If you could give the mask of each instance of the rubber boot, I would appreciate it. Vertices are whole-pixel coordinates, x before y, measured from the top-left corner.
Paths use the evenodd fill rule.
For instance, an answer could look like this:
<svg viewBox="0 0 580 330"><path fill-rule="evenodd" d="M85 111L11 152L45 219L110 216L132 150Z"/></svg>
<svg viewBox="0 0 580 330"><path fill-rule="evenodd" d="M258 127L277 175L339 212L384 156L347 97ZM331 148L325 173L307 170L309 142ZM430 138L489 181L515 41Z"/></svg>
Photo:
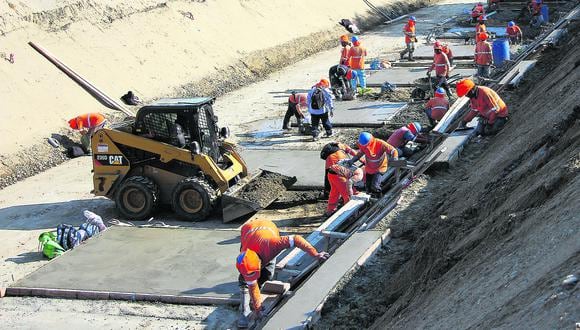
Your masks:
<svg viewBox="0 0 580 330"><path fill-rule="evenodd" d="M413 51L411 51L409 52L408 61L414 62L415 60L413 57Z"/></svg>
<svg viewBox="0 0 580 330"><path fill-rule="evenodd" d="M306 130L305 126L304 125L304 119L302 118L301 117L298 121L298 129L300 133L301 134L305 134Z"/></svg>
<svg viewBox="0 0 580 330"><path fill-rule="evenodd" d="M240 313L237 324L238 328L248 328L250 323L249 317L251 313L250 302L250 294L248 288L240 288L240 304L239 309Z"/></svg>

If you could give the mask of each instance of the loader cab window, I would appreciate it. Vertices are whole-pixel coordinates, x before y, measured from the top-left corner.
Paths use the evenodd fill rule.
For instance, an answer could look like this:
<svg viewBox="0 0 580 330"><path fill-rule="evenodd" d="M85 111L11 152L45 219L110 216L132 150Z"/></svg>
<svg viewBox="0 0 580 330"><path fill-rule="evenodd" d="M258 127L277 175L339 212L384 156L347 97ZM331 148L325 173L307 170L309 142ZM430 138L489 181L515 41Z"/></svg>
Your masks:
<svg viewBox="0 0 580 330"><path fill-rule="evenodd" d="M198 128L199 140L202 148L202 152L217 161L219 157L219 149L217 133L215 128L216 128L212 115L213 114L212 109L210 105L205 105L198 110L197 118L198 120Z"/></svg>
<svg viewBox="0 0 580 330"><path fill-rule="evenodd" d="M153 139L162 142L174 145L178 147L184 147L188 145L190 141L189 130L191 123L191 121L184 115L176 113L152 112L144 116L143 121L144 131Z"/></svg>

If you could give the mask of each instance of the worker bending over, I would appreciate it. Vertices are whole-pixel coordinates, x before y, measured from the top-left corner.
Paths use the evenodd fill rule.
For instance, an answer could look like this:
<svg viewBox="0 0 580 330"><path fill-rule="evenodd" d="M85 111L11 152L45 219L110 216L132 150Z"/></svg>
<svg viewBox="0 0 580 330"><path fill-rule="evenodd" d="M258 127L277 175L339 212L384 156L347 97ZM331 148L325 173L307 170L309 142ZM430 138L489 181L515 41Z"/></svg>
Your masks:
<svg viewBox="0 0 580 330"><path fill-rule="evenodd" d="M479 2L472 8L471 15L472 23L476 22L479 18L484 16L485 14L485 10L483 4L480 2Z"/></svg>
<svg viewBox="0 0 580 330"><path fill-rule="evenodd" d="M445 92L443 88L437 88L434 94L434 97L429 100L426 104L424 110L429 120L431 126L434 127L443 117L449 108L449 101L445 97Z"/></svg>
<svg viewBox="0 0 580 330"><path fill-rule="evenodd" d="M487 39L487 34L481 32L478 36L478 41L475 50L474 59L477 69L476 75L480 77L489 78L491 73L490 68L493 63L493 58L492 47L490 43L486 41Z"/></svg>
<svg viewBox="0 0 580 330"><path fill-rule="evenodd" d="M94 133L98 130L103 128L106 122L106 120L104 116L98 113L86 113L73 118L68 121L70 128L75 130L79 130L81 134L81 143L85 150L90 150L91 142L91 138Z"/></svg>
<svg viewBox="0 0 580 330"><path fill-rule="evenodd" d="M283 130L291 130L290 124L290 120L293 115L296 118L300 132L304 130L303 124L304 118L302 111L308 110L307 101L307 93L295 93L293 90L288 99L288 106L283 122Z"/></svg>
<svg viewBox="0 0 580 330"><path fill-rule="evenodd" d="M447 81L450 71L450 64L448 59L446 55L442 52L442 48L440 42L434 42L434 57L433 62L431 66L427 72L428 78L431 79L431 71L435 70L436 77L435 78L436 82L436 86L440 86L444 88L449 98L451 97L451 93Z"/></svg>
<svg viewBox="0 0 580 330"><path fill-rule="evenodd" d="M494 90L484 86L477 86L471 79L465 79L458 82L456 90L458 97L467 96L470 100L471 111L463 118L462 125L463 127L476 116L482 117L484 121L480 133L482 135L492 135L497 133L505 125L508 120L508 108L504 102Z"/></svg>
<svg viewBox="0 0 580 330"><path fill-rule="evenodd" d="M512 21L509 21L506 29L506 33L508 36L509 40L511 44L517 44L521 43L523 38L523 34L521 28Z"/></svg>
<svg viewBox="0 0 580 330"><path fill-rule="evenodd" d="M368 193L382 193L382 182L386 174L388 167L388 160L390 156L394 160L398 159L399 155L397 149L381 139L375 138L370 132L363 132L359 134L358 145L360 150L355 157L347 161L349 166L351 166L362 157L365 156L365 176L366 174L365 188Z"/></svg>
<svg viewBox="0 0 580 330"><path fill-rule="evenodd" d="M407 125L400 128L394 131L389 137L387 141L388 144L396 148L399 156L409 157L413 154L412 150L406 147L407 142L428 143L429 139L427 137L421 134L421 126L419 122L412 122Z"/></svg>
<svg viewBox="0 0 580 330"><path fill-rule="evenodd" d="M333 116L334 103L333 105L333 97L329 89L330 85L329 81L326 79L321 79L317 84L312 87L307 96L308 110L311 116L311 120L313 141L317 141L319 138L319 125L321 121L326 133L326 137L333 136L332 125L329 118Z"/></svg>
<svg viewBox="0 0 580 330"><path fill-rule="evenodd" d="M356 85L356 72L352 70L346 65L334 65L329 70L329 78L332 92L338 100L351 100L355 98L356 94L355 88L352 88L353 84Z"/></svg>
<svg viewBox="0 0 580 330"><path fill-rule="evenodd" d="M240 274L239 279L239 283L241 291L240 312L238 323L238 328L247 328L249 325L249 319L253 310L255 318L262 318L264 313L260 291L261 286L267 281L273 279L274 275L276 260L276 256L285 249L290 248L297 247L319 260L326 260L330 255L326 252L319 252L309 243L299 235L281 236L277 227L272 221L259 219L255 219L247 222L241 227L241 244L240 253L236 260L236 267Z"/></svg>
<svg viewBox="0 0 580 330"><path fill-rule="evenodd" d="M331 142L324 146L320 155L321 159L325 160L325 170L326 178L325 182L328 182L330 186L330 191L326 213L329 216L336 211L339 200L342 196L343 203L347 203L350 199L353 193L351 177L357 182L361 180L363 175L362 170L355 172L358 170L351 170L348 165L341 165L345 160L349 160L351 156L356 156L357 152L345 144L337 142Z"/></svg>

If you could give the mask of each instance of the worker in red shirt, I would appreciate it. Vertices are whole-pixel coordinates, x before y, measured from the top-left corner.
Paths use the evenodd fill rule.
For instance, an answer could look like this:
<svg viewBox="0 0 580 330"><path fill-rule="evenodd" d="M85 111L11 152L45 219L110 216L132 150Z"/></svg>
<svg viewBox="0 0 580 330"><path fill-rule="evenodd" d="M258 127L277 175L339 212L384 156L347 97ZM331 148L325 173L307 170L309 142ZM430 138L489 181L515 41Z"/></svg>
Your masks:
<svg viewBox="0 0 580 330"><path fill-rule="evenodd" d="M544 23L544 19L542 13L541 14L541 9L543 5L541 0L532 0L528 6L528 9L532 17L531 16L530 25L533 27L539 27Z"/></svg>
<svg viewBox="0 0 580 330"><path fill-rule="evenodd" d="M356 80L358 80L358 84L364 92L366 88L365 62L365 58L367 55L367 51L365 47L361 45L359 38L357 36L353 36L351 40L353 44L348 53L348 62L351 68L356 74ZM356 84L351 87L356 90Z"/></svg>
<svg viewBox="0 0 580 330"><path fill-rule="evenodd" d="M436 78L435 76L436 85L444 88L449 98L451 97L451 93L447 82L447 78L449 77L450 68L450 64L448 59L446 55L442 52L442 48L440 42L436 41L434 44L434 57L433 62L430 68L428 69L427 74L430 80L432 70L435 70Z"/></svg>
<svg viewBox="0 0 580 330"><path fill-rule="evenodd" d="M523 34L521 28L514 23L516 22L510 21L506 29L506 33L508 36L510 43L514 44L518 44L522 42L523 36Z"/></svg>
<svg viewBox="0 0 580 330"><path fill-rule="evenodd" d="M425 106L425 112L427 116L432 127L434 127L443 117L449 108L449 101L445 97L445 92L443 88L437 88L434 94L434 97L427 102Z"/></svg>
<svg viewBox="0 0 580 330"><path fill-rule="evenodd" d="M477 68L476 76L488 78L490 77L490 67L493 63L493 58L492 47L490 43L486 41L487 39L487 34L481 32L478 36L478 41L475 48L474 60Z"/></svg>
<svg viewBox="0 0 580 330"><path fill-rule="evenodd" d="M347 166L341 166L340 163L351 158L349 156L356 156L357 152L345 144L337 142L331 142L324 146L320 155L321 159L325 160L325 170L326 178L325 183L328 182L329 186L329 197L326 215L329 216L336 211L339 199L342 197L343 203L347 203L349 201L352 194L352 187L349 180L354 175L354 171L348 169Z"/></svg>
<svg viewBox="0 0 580 330"><path fill-rule="evenodd" d="M253 311L256 318L264 317L260 289L264 282L273 279L276 261L276 256L285 249L297 247L319 260L326 260L330 255L326 252L319 252L307 241L299 235L281 236L278 229L274 223L269 220L256 219L246 222L241 229L241 244L240 253L236 259L236 267L240 274L239 281L241 292L240 315L238 321L238 328L247 328L249 325L249 318Z"/></svg>
<svg viewBox="0 0 580 330"><path fill-rule="evenodd" d="M479 18L485 15L485 9L482 3L480 2L479 2L472 8L471 15L472 23L476 22Z"/></svg>
<svg viewBox="0 0 580 330"><path fill-rule="evenodd" d="M95 131L103 128L106 122L106 120L104 116L98 113L86 113L73 118L68 121L70 128L75 130L79 130L81 134L81 143L85 150L90 150L90 140Z"/></svg>
<svg viewBox="0 0 580 330"><path fill-rule="evenodd" d="M307 102L307 93L296 93L293 90L288 99L288 106L283 122L283 130L291 130L291 127L289 125L291 117L295 115L298 125L299 129L301 132L304 130L303 123L304 119L304 115L301 111L307 111L308 107Z"/></svg>
<svg viewBox="0 0 580 330"><path fill-rule="evenodd" d="M442 51L447 57L451 66L453 66L453 54L451 48L450 48L448 43L440 43L441 45L441 49Z"/></svg>
<svg viewBox="0 0 580 330"><path fill-rule="evenodd" d="M413 55L415 48L415 43L417 42L416 33L416 19L414 16L410 16L407 23L403 28L403 32L405 36L406 49L399 53L401 61L404 57L404 55L408 53L408 61L414 61Z"/></svg>
<svg viewBox="0 0 580 330"><path fill-rule="evenodd" d="M339 64L342 65L349 66L348 58L348 54L351 47L351 44L347 35L342 35L340 38L340 42L342 47L341 52L341 54Z"/></svg>
<svg viewBox="0 0 580 330"><path fill-rule="evenodd" d="M410 157L413 153L412 149L406 148L407 142L428 143L428 138L421 134L421 126L419 122L412 122L407 125L400 128L394 131L389 137L387 141L388 144L396 148L399 156Z"/></svg>
<svg viewBox="0 0 580 330"><path fill-rule="evenodd" d="M388 168L388 160L390 156L394 160L398 159L399 155L397 149L383 140L376 138L369 132L363 132L359 134L358 145L360 150L355 157L347 161L347 165L351 166L362 157L365 156L365 176L366 174L365 188L368 193L382 193L382 183Z"/></svg>
<svg viewBox="0 0 580 330"><path fill-rule="evenodd" d="M461 125L464 127L476 116L482 117L484 122L481 131L481 135L491 135L495 134L505 125L508 120L508 108L504 102L494 90L484 86L477 86L470 78L459 81L456 87L457 95L460 97L467 96L470 100L470 106L472 110L464 117Z"/></svg>

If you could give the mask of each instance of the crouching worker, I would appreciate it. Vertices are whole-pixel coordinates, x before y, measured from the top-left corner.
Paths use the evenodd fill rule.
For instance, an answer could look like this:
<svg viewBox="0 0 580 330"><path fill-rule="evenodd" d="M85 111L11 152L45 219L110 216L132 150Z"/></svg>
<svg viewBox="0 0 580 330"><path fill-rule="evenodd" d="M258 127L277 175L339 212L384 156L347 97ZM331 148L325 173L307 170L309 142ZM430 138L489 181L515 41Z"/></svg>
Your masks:
<svg viewBox="0 0 580 330"><path fill-rule="evenodd" d="M436 90L433 97L426 103L424 111L428 118L431 126L434 127L443 117L449 108L449 101L445 97L445 90L439 86Z"/></svg>
<svg viewBox="0 0 580 330"><path fill-rule="evenodd" d="M359 134L358 145L360 150L355 157L349 160L347 164L351 166L363 156L365 157L365 176L366 174L365 188L367 193L382 193L382 183L387 172L389 158L396 160L399 156L397 149L381 139L375 138L370 132L363 132Z"/></svg>
<svg viewBox="0 0 580 330"><path fill-rule="evenodd" d="M85 113L87 114L80 115L68 121L70 128L75 130L79 130L81 134L81 143L83 147L86 152L90 149L91 144L90 140L95 131L103 128L106 122L105 117L98 113Z"/></svg>
<svg viewBox="0 0 580 330"><path fill-rule="evenodd" d="M326 212L327 217L336 211L338 203L340 197L342 197L344 204L348 202L353 192L349 193L349 180L354 174L340 168L344 167L339 165L342 161L350 159L350 156L356 156L357 152L345 144L337 142L332 142L325 145L321 151L320 155L321 159L325 160L325 190L329 191L328 206Z"/></svg>
<svg viewBox="0 0 580 330"><path fill-rule="evenodd" d="M483 118L483 125L479 132L482 135L494 135L505 125L508 120L508 108L504 102L494 90L484 86L477 86L470 78L459 81L456 87L458 97L467 96L470 100L471 111L463 118L462 126L466 126L475 116L479 116Z"/></svg>
<svg viewBox="0 0 580 330"><path fill-rule="evenodd" d="M356 90L352 87L354 83L356 86L356 72L352 70L346 65L334 65L329 70L329 76L331 89L337 100L351 100L355 98Z"/></svg>
<svg viewBox="0 0 580 330"><path fill-rule="evenodd" d="M358 168L355 166L350 166L343 161L330 167L328 173L328 177L331 187L327 208L325 214L326 216L330 216L337 211L339 200L342 197L343 205L350 201L351 197L357 193L353 185L358 182L362 181L364 177L364 172L363 168Z"/></svg>
<svg viewBox="0 0 580 330"><path fill-rule="evenodd" d="M407 142L428 143L428 138L421 134L421 126L419 122L412 122L407 125L400 128L396 130L392 133L387 141L388 144L396 148L399 155L401 156L410 157L415 151L405 146Z"/></svg>
<svg viewBox="0 0 580 330"><path fill-rule="evenodd" d="M319 260L326 260L330 255L326 252L319 252L309 243L299 235L281 236L277 227L272 221L259 219L255 219L244 224L241 230L241 251L236 260L236 267L240 273L239 282L241 291L240 312L238 323L238 328L247 328L249 325L250 317L253 310L253 318L258 319L264 316L264 312L261 299L260 288L266 281L273 279L276 261L276 256L283 250L289 248L297 247Z"/></svg>
<svg viewBox="0 0 580 330"><path fill-rule="evenodd" d="M301 112L308 109L307 100L307 93L295 93L294 90L288 99L288 108L284 117L283 124L283 130L291 130L290 120L293 115L296 118L300 132L304 132L304 127L303 123L304 119L304 114Z"/></svg>

